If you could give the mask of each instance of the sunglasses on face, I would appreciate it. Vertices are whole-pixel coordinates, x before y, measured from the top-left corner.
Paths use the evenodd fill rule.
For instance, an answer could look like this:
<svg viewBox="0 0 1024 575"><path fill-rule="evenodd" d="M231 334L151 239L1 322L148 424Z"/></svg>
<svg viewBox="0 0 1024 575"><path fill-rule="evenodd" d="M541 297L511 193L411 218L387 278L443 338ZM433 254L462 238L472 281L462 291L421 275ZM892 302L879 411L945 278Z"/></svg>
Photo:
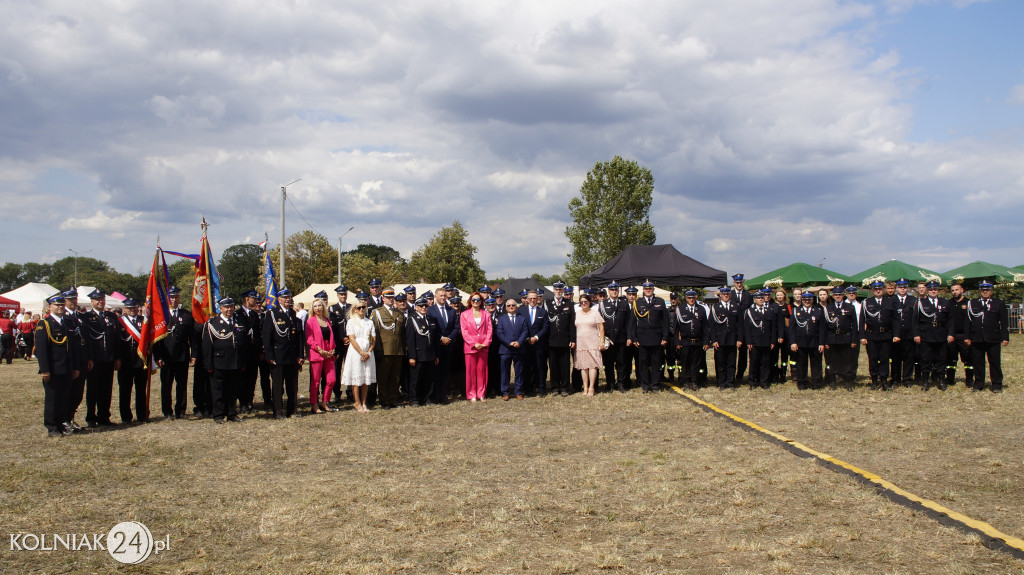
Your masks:
<svg viewBox="0 0 1024 575"><path fill-rule="evenodd" d="M479 298L474 298L469 301L473 302L479 302L483 301Z"/></svg>
<svg viewBox="0 0 1024 575"><path fill-rule="evenodd" d="M367 306L363 305L364 306L358 306L354 308L357 310L363 310L367 308Z"/></svg>

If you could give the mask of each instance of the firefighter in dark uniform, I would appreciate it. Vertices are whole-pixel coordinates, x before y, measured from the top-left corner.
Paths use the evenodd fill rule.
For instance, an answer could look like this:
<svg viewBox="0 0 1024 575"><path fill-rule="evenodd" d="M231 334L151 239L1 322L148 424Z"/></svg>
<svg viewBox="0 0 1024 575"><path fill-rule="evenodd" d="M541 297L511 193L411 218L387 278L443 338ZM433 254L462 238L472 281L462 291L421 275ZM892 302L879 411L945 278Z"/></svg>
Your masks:
<svg viewBox="0 0 1024 575"><path fill-rule="evenodd" d="M373 310L383 305L382 290L382 280L374 278L367 283L370 291L367 297L367 317L369 318Z"/></svg>
<svg viewBox="0 0 1024 575"><path fill-rule="evenodd" d="M328 314L337 348L335 359L335 373L340 383L343 371L344 362L348 349L348 338L346 328L348 314L352 304L347 302L348 290L346 284L339 284L335 289L339 301L328 308ZM341 395L341 385L336 385L334 389L334 405L342 404ZM351 401L351 390L346 390L346 394Z"/></svg>
<svg viewBox="0 0 1024 575"><path fill-rule="evenodd" d="M570 380L570 345L574 340L575 320L575 308L571 301L563 297L567 285L560 280L553 283L554 299L544 301L549 319L548 344L548 358L550 377L550 392L555 395L568 396L573 390L573 386Z"/></svg>
<svg viewBox="0 0 1024 575"><path fill-rule="evenodd" d="M874 390L880 387L884 390L890 390L890 359L893 336L897 326L898 320L891 304L895 300L884 295L885 284L879 280L871 284L872 296L865 299L861 304L860 324L862 329L861 344L866 347L871 381L870 389Z"/></svg>
<svg viewBox="0 0 1024 575"><path fill-rule="evenodd" d="M167 319L168 332L166 337L154 345L153 352L160 370L162 412L165 419L184 418L187 406L187 384L189 367L194 365L198 350L194 343L194 321L190 313L179 308L180 288L171 285L168 290L169 315ZM174 388L174 402L172 406L172 388Z"/></svg>
<svg viewBox="0 0 1024 575"><path fill-rule="evenodd" d="M89 294L92 309L80 315L81 323L80 327L88 357L88 363L91 367L87 374L86 397L87 410L86 421L88 427L94 428L100 425L113 425L110 416L114 373L120 368L119 344L119 321L116 314L105 309L106 295L103 290L97 289Z"/></svg>
<svg viewBox="0 0 1024 575"><path fill-rule="evenodd" d="M206 368L211 375L212 413L215 422L221 424L226 421L241 422L236 407L236 399L241 383L241 374L246 368L245 354L249 335L249 327L246 321L238 321L234 318L235 302L229 297L223 297L218 302L220 313L206 321L202 339L202 352Z"/></svg>
<svg viewBox="0 0 1024 575"><path fill-rule="evenodd" d="M245 366L241 372L238 395L238 412L243 413L250 413L254 411L253 405L257 380L259 376L260 357L262 353L262 320L258 308L259 294L254 290L249 290L243 294L243 305L237 308L233 316L234 320L240 324L244 324L246 328L246 341Z"/></svg>
<svg viewBox="0 0 1024 575"><path fill-rule="evenodd" d="M292 307L292 295L290 290L285 289L278 291L278 302L281 307L268 309L264 317L262 331L264 356L271 365L271 371L273 402L273 413L276 420L297 415L298 374L306 356L306 351L304 323L298 318ZM287 403L283 402L287 393Z"/></svg>
<svg viewBox="0 0 1024 575"><path fill-rule="evenodd" d="M799 390L816 389L822 386L822 355L824 350L825 332L825 322L823 316L823 309L819 306L814 305L815 293L805 292L801 294L801 306L794 308L791 316L789 340L791 344L791 351L797 353L797 386ZM810 381L808 381L808 365L810 369Z"/></svg>
<svg viewBox="0 0 1024 575"><path fill-rule="evenodd" d="M139 344L132 332L140 333L145 319L139 312L139 303L130 296L124 302L124 314L121 319L120 332L120 368L118 372L119 404L121 423L129 423L134 419L131 407L133 389L135 396L135 417L139 423L149 422L149 403L147 383L148 368L146 359L139 355ZM134 327L134 331L124 324L129 321Z"/></svg>
<svg viewBox="0 0 1024 575"><path fill-rule="evenodd" d="M915 344L919 345L921 369L922 387L926 392L933 383L943 390L947 388L944 375L948 340L950 332L948 323L949 315L949 302L944 298L938 297L939 283L933 280L927 283L925 296L918 299L914 309L913 332Z"/></svg>
<svg viewBox="0 0 1024 575"><path fill-rule="evenodd" d="M852 391L860 335L855 307L845 297L844 288L837 286L831 290L833 300L823 307L823 319L825 323L825 349L827 377L831 389L836 389L841 382L847 391Z"/></svg>
<svg viewBox="0 0 1024 575"><path fill-rule="evenodd" d="M62 293L65 300L65 311L63 320L69 330L78 335L79 346L78 355L80 365L79 374L73 379L69 408L69 417L65 424L77 433L85 429L75 421L76 413L84 398L88 367L87 351L84 340L81 336L81 318L77 308L78 294L76 287L72 287Z"/></svg>
<svg viewBox="0 0 1024 575"><path fill-rule="evenodd" d="M427 315L428 303L427 298L420 298L415 301L413 310L409 313L405 326L405 332L407 351L407 363L410 368L410 393L408 400L410 405L423 406L427 404L433 381L433 371L439 362L437 350L440 334L439 327L436 318Z"/></svg>
<svg viewBox="0 0 1024 575"><path fill-rule="evenodd" d="M742 344L739 339L742 324L738 306L731 302L732 290L728 287L724 287L719 290L719 300L710 306L709 315L709 336L711 345L714 349L714 358L717 382L720 389L735 389L736 359L738 350Z"/></svg>
<svg viewBox="0 0 1024 575"><path fill-rule="evenodd" d="M984 390L985 374L985 364L987 358L990 368L991 392L1002 393L1003 377L1001 366L1001 347L1009 345L1009 332L1008 309L1002 300L992 296L993 284L983 280L979 285L979 297L970 302L967 309L969 322L968 335L966 342L972 349L974 373L974 391Z"/></svg>
<svg viewBox="0 0 1024 575"><path fill-rule="evenodd" d="M639 297L633 302L631 319L628 325L627 343L635 347L638 355L638 381L644 393L660 391L659 378L663 356L663 351L669 340L669 326L666 302L653 294L654 284L648 280L642 284L643 296Z"/></svg>
<svg viewBox="0 0 1024 575"><path fill-rule="evenodd" d="M659 369L659 383L665 384L673 382L677 373L680 368L676 347L672 342L676 329L675 323L676 319L675 315L675 311L679 304L679 294L676 292L670 292L670 296L667 305L667 312L668 318L670 339L669 344L665 346L664 352L663 369Z"/></svg>
<svg viewBox="0 0 1024 575"><path fill-rule="evenodd" d="M705 309L696 303L697 291L691 289L684 293L685 303L676 307L674 312L675 320L674 341L678 359L682 364L678 382L692 390L696 390L698 386L700 365L699 357L705 353L709 347L710 333L710 326Z"/></svg>
<svg viewBox="0 0 1024 575"><path fill-rule="evenodd" d="M914 313L917 303L917 297L908 294L909 286L909 281L901 277L896 283L896 294L891 301L894 310L895 328L893 340L892 359L892 385L902 384L909 386L914 376L915 347L913 339L914 323Z"/></svg>
<svg viewBox="0 0 1024 575"><path fill-rule="evenodd" d="M765 302L767 297L764 291L753 292L754 305L747 309L743 314L744 334L742 340L749 351L750 359L749 385L751 390L758 386L764 389L770 388L770 362L772 349L781 342L781 336L773 314Z"/></svg>
<svg viewBox="0 0 1024 575"><path fill-rule="evenodd" d="M949 315L947 321L949 332L947 339L947 361L945 379L947 386L955 385L955 374L958 360L964 364L965 374L965 385L969 388L973 388L974 377L971 350L965 342L968 323L967 308L970 301L965 295L962 283L956 281L950 286L952 298L949 302Z"/></svg>
<svg viewBox="0 0 1024 575"><path fill-rule="evenodd" d="M742 335L743 329L742 322L746 310L753 305L753 296L750 291L744 289L744 274L736 274L732 276L733 286L731 300L733 305L738 307L739 315L739 319L741 323L738 327L738 332ZM735 380L741 382L747 369L748 359L748 348L744 346L737 349L736 369Z"/></svg>
<svg viewBox="0 0 1024 575"><path fill-rule="evenodd" d="M65 299L60 293L47 299L50 313L37 324L34 335L35 352L44 389L44 424L50 437L57 437L70 434L75 430L66 423L70 418L73 381L80 373L79 356L81 349L79 335L70 330L70 326L64 321Z"/></svg>
<svg viewBox="0 0 1024 575"><path fill-rule="evenodd" d="M625 298L619 296L620 285L614 281L606 286L608 297L596 307L604 320L605 337L612 343L609 347L602 351L602 355L608 391L611 392L613 385L619 391L624 393L628 384L630 369L627 359L630 348L626 345L628 325L631 315L631 309Z"/></svg>

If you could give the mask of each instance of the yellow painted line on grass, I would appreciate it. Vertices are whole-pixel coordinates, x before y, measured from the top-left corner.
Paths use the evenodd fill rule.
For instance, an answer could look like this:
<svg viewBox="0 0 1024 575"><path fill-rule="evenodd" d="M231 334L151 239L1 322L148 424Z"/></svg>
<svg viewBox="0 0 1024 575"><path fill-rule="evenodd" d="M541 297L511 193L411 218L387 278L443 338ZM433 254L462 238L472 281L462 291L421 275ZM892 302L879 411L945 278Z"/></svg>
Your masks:
<svg viewBox="0 0 1024 575"><path fill-rule="evenodd" d="M933 517L949 519L939 521L945 524L950 523L964 531L981 533L990 539L985 544L990 547L1008 551L1016 557L1024 559L1024 540L1003 533L988 523L974 519L945 507L933 501L925 499L905 490L876 474L811 448L724 410L689 393L676 386L669 386L678 394L711 412L715 413L788 446L788 448L840 468L875 485L877 490L896 497L889 497L896 502L908 506L904 501L912 502L928 510Z"/></svg>

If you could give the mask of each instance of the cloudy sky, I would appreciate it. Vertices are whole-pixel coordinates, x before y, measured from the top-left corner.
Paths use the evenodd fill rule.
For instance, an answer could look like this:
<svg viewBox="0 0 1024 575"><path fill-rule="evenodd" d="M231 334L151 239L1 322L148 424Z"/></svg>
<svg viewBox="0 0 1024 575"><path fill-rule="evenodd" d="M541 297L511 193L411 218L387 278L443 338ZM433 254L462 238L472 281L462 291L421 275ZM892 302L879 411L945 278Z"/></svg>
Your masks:
<svg viewBox="0 0 1024 575"><path fill-rule="evenodd" d="M792 0L777 2L747 0L436 2L172 2L44 0L0 3L0 192L4 262L53 261L79 248L128 272L147 270L158 235L166 250L196 251L204 211L214 249L280 237L280 185L302 178L289 188L288 233L309 227L333 239L353 225L344 245L380 242L409 255L441 227L459 218L466 226L488 276L558 273L566 260L567 203L595 163L620 154L652 169L657 187L651 217L661 242L725 271L756 274L799 260L850 274L894 257L942 271L978 259L1014 266L1024 262L1024 41L1019 31L1024 5L1020 0Z"/></svg>

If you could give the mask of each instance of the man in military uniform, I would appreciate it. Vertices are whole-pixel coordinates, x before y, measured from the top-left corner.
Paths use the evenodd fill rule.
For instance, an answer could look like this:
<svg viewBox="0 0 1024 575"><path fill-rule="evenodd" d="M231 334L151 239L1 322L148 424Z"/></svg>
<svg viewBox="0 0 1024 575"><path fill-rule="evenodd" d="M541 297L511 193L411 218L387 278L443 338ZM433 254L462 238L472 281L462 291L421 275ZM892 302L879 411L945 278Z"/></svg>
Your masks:
<svg viewBox="0 0 1024 575"><path fill-rule="evenodd" d="M78 296L77 289L72 286L61 294L65 301L65 311L63 319L69 330L78 335L79 346L78 355L80 367L79 374L73 379L69 407L69 418L66 423L73 431L78 432L85 429L75 421L76 413L84 398L88 367L88 352L85 346L85 342L81 335L81 317L78 310Z"/></svg>
<svg viewBox="0 0 1024 575"><path fill-rule="evenodd" d="M345 359L348 349L348 338L346 328L348 316L351 304L347 302L348 293L347 286L341 284L335 288L338 301L327 309L337 349L335 360L335 373L340 381ZM335 405L341 405L341 385L336 385L334 389ZM346 390L346 394L351 396L351 390Z"/></svg>
<svg viewBox="0 0 1024 575"><path fill-rule="evenodd" d="M493 397L499 394L500 388L500 366L499 343L496 337L492 337L488 353L488 376L487 397ZM497 322L502 312L498 307L495 297L489 297L485 299L485 308L492 323L492 334L494 334L497 326Z"/></svg>
<svg viewBox="0 0 1024 575"><path fill-rule="evenodd" d="M575 309L571 301L564 299L565 283L559 280L553 283L554 299L545 302L550 323L548 335L548 357L550 372L550 389L552 394L559 394L564 398L572 392L572 385L570 381L570 347L575 339Z"/></svg>
<svg viewBox="0 0 1024 575"><path fill-rule="evenodd" d="M663 299L653 295L654 284L646 280L643 284L643 296L634 301L632 308L633 314L628 325L627 343L637 348L639 368L638 379L644 393L648 393L660 390L659 379L660 368L663 357L663 349L667 344L669 337L669 328L666 305Z"/></svg>
<svg viewBox="0 0 1024 575"><path fill-rule="evenodd" d="M858 332L860 336L855 343L852 354L852 369L853 381L856 381L859 367L859 356L861 341L864 331L861 322L861 304L857 297L858 290L856 286L850 285L845 288L845 296L847 301L854 309Z"/></svg>
<svg viewBox="0 0 1024 575"><path fill-rule="evenodd" d="M709 347L710 333L710 326L705 309L696 303L697 291L689 288L684 294L685 304L677 306L675 310L675 324L674 338L677 355L682 363L682 368L678 382L695 391L698 385L700 365L699 356L705 353Z"/></svg>
<svg viewBox="0 0 1024 575"><path fill-rule="evenodd" d="M92 308L80 316L82 336L87 352L89 370L87 375L86 398L87 410L86 421L88 427L94 428L100 425L113 425L110 416L114 373L121 368L120 349L119 320L115 314L105 309L106 295L103 290L97 289L89 294Z"/></svg>
<svg viewBox="0 0 1024 575"><path fill-rule="evenodd" d="M60 293L47 299L50 313L39 322L35 329L35 352L44 389L44 424L50 437L57 437L70 434L75 430L64 422L70 421L71 400L73 381L80 373L79 357L81 346L78 334L70 330L70 326L64 321L65 299Z"/></svg>
<svg viewBox="0 0 1024 575"><path fill-rule="evenodd" d="M927 283L925 297L918 299L913 312L913 338L921 353L922 386L926 392L933 383L943 390L947 388L944 377L947 342L950 332L948 321L950 311L948 301L938 296L939 283L933 280Z"/></svg>
<svg viewBox="0 0 1024 575"><path fill-rule="evenodd" d="M382 290L382 284L381 280L377 278L374 278L369 281L369 296L367 302L367 318L374 309L383 305Z"/></svg>
<svg viewBox="0 0 1024 575"><path fill-rule="evenodd" d="M613 386L621 392L625 393L630 371L626 363L626 353L630 348L626 345L628 324L633 312L625 299L619 297L619 284L613 281L607 287L608 296L597 307L604 320L605 337L612 343L608 348L602 351L602 355L608 391L610 392Z"/></svg>
<svg viewBox="0 0 1024 575"><path fill-rule="evenodd" d="M908 294L909 288L909 281L901 277L896 283L896 294L892 300L896 325L893 339L892 362L892 384L910 385L914 375L915 347L913 339L914 310L917 304L917 297Z"/></svg>
<svg viewBox="0 0 1024 575"><path fill-rule="evenodd" d="M402 362L405 355L406 331L405 326L406 316L395 307L395 292L390 288L382 292L382 305L373 310L371 316L377 335L374 348L376 365L378 396L382 409L391 409L397 407L401 399L399 382L401 373Z"/></svg>
<svg viewBox="0 0 1024 575"><path fill-rule="evenodd" d="M240 422L236 408L236 398L241 382L241 374L245 368L245 355L249 329L248 324L234 320L234 301L229 297L223 297L218 302L220 313L209 319L205 326L202 339L202 352L206 368L211 375L212 413L215 422L221 424L227 421Z"/></svg>
<svg viewBox="0 0 1024 575"><path fill-rule="evenodd" d="M893 300L886 298L884 294L885 284L881 281L876 281L871 284L872 296L861 302L860 324L863 328L861 342L867 349L869 372L872 382L870 388L874 390L880 387L884 390L890 390L890 360L892 340L898 325L898 320L891 304Z"/></svg>
<svg viewBox="0 0 1024 575"><path fill-rule="evenodd" d="M711 305L709 312L710 338L711 346L714 350L714 359L716 370L716 378L720 389L731 389L736 387L735 382L737 350L742 346L740 331L742 324L738 306L731 302L732 291L728 286L719 289L719 300Z"/></svg>
<svg viewBox="0 0 1024 575"><path fill-rule="evenodd" d="M281 309L269 308L264 317L262 332L264 354L271 367L273 402L273 411L275 419L297 416L298 374L306 356L305 333L305 325L297 318L292 306L292 295L290 289L283 289L278 292L278 302ZM283 404L283 396L287 392L287 403Z"/></svg>
<svg viewBox="0 0 1024 575"><path fill-rule="evenodd" d="M748 382L751 390L758 386L764 389L769 389L770 364L771 352L775 345L780 343L781 337L773 315L765 302L766 298L764 291L757 291L752 294L754 305L747 309L743 314L744 334L742 340L750 353L750 372Z"/></svg>
<svg viewBox="0 0 1024 575"><path fill-rule="evenodd" d="M994 393L1002 393L1003 375L1001 367L1001 346L1009 345L1009 332L1008 309L1002 300L992 296L993 284L983 280L979 285L979 297L967 305L969 325L966 343L973 351L974 383L973 391L984 390L985 374L985 364L987 358L990 368L991 390Z"/></svg>
<svg viewBox="0 0 1024 575"><path fill-rule="evenodd" d="M676 319L675 311L679 304L679 293L672 291L666 308L669 327L669 344L664 349L663 368L659 368L659 383L666 384L674 381L676 372L679 368L676 346L672 342L676 329L675 323Z"/></svg>
<svg viewBox="0 0 1024 575"><path fill-rule="evenodd" d="M408 316L405 327L405 332L408 363L410 370L410 380L409 393L407 397L410 405L422 406L426 405L434 378L433 372L438 363L437 351L439 336L439 328L435 318L427 315L428 305L426 298L418 298L415 303L413 311Z"/></svg>
<svg viewBox="0 0 1024 575"><path fill-rule="evenodd" d="M928 379L928 374L925 368L927 361L925 358L925 345L915 339L914 346L914 381L921 382L926 382ZM919 302L927 297L927 283L923 280L917 282L915 288L917 301ZM915 315L919 307L915 307ZM927 389L927 383L924 387ZM917 320L914 320L915 325Z"/></svg>
<svg viewBox="0 0 1024 575"><path fill-rule="evenodd" d="M160 370L162 412L165 419L183 418L187 407L187 391L188 369L195 364L195 358L198 354L193 338L194 332L194 321L191 314L179 309L180 289L173 285L168 288L168 299L169 315L167 319L168 335L153 346L153 352ZM172 389L176 386L174 403L172 407Z"/></svg>
<svg viewBox="0 0 1024 575"><path fill-rule="evenodd" d="M967 308L970 301L965 295L962 283L954 282L951 286L952 299L948 302L949 306L949 313L947 321L949 332L947 339L947 362L945 378L946 386L955 385L955 375L958 359L964 364L965 374L965 384L967 388L973 388L974 382L972 351L965 343L968 321Z"/></svg>
<svg viewBox="0 0 1024 575"><path fill-rule="evenodd" d="M245 342L244 369L241 370L239 383L238 400L240 413L250 413L254 411L253 404L262 353L262 319L258 310L259 294L254 290L249 290L243 294L244 301L242 306L238 307L232 317L233 320L245 326Z"/></svg>
<svg viewBox="0 0 1024 575"><path fill-rule="evenodd" d="M814 389L821 387L822 381L822 355L824 350L825 330L825 322L823 318L823 308L814 305L815 294L811 292L802 292L801 297L801 306L793 309L790 325L790 333L791 351L797 352L797 385L799 390ZM808 381L808 364L810 368L810 381Z"/></svg>
<svg viewBox="0 0 1024 575"><path fill-rule="evenodd" d="M753 305L753 294L744 288L744 274L736 274L732 276L733 284L731 299L733 305L737 306L739 313L739 318L742 323L745 312ZM748 360L748 349L745 345L737 349L736 370L735 381L742 381L747 368ZM741 324L738 328L742 338L743 328Z"/></svg>
<svg viewBox="0 0 1024 575"><path fill-rule="evenodd" d="M149 407L147 381L148 369L145 358L139 356L139 343L136 337L140 332L145 319L139 314L139 303L129 296L124 302L124 314L121 319L120 342L120 350L121 366L118 372L119 404L120 415L122 423L130 423L133 419L131 403L133 388L135 393L135 415L140 424L149 421Z"/></svg>
<svg viewBox="0 0 1024 575"><path fill-rule="evenodd" d="M833 300L823 307L823 318L825 322L825 348L827 375L831 389L835 389L840 382L851 392L854 380L854 367L857 361L857 343L860 339L856 309L845 299L843 287L837 286L832 289Z"/></svg>

